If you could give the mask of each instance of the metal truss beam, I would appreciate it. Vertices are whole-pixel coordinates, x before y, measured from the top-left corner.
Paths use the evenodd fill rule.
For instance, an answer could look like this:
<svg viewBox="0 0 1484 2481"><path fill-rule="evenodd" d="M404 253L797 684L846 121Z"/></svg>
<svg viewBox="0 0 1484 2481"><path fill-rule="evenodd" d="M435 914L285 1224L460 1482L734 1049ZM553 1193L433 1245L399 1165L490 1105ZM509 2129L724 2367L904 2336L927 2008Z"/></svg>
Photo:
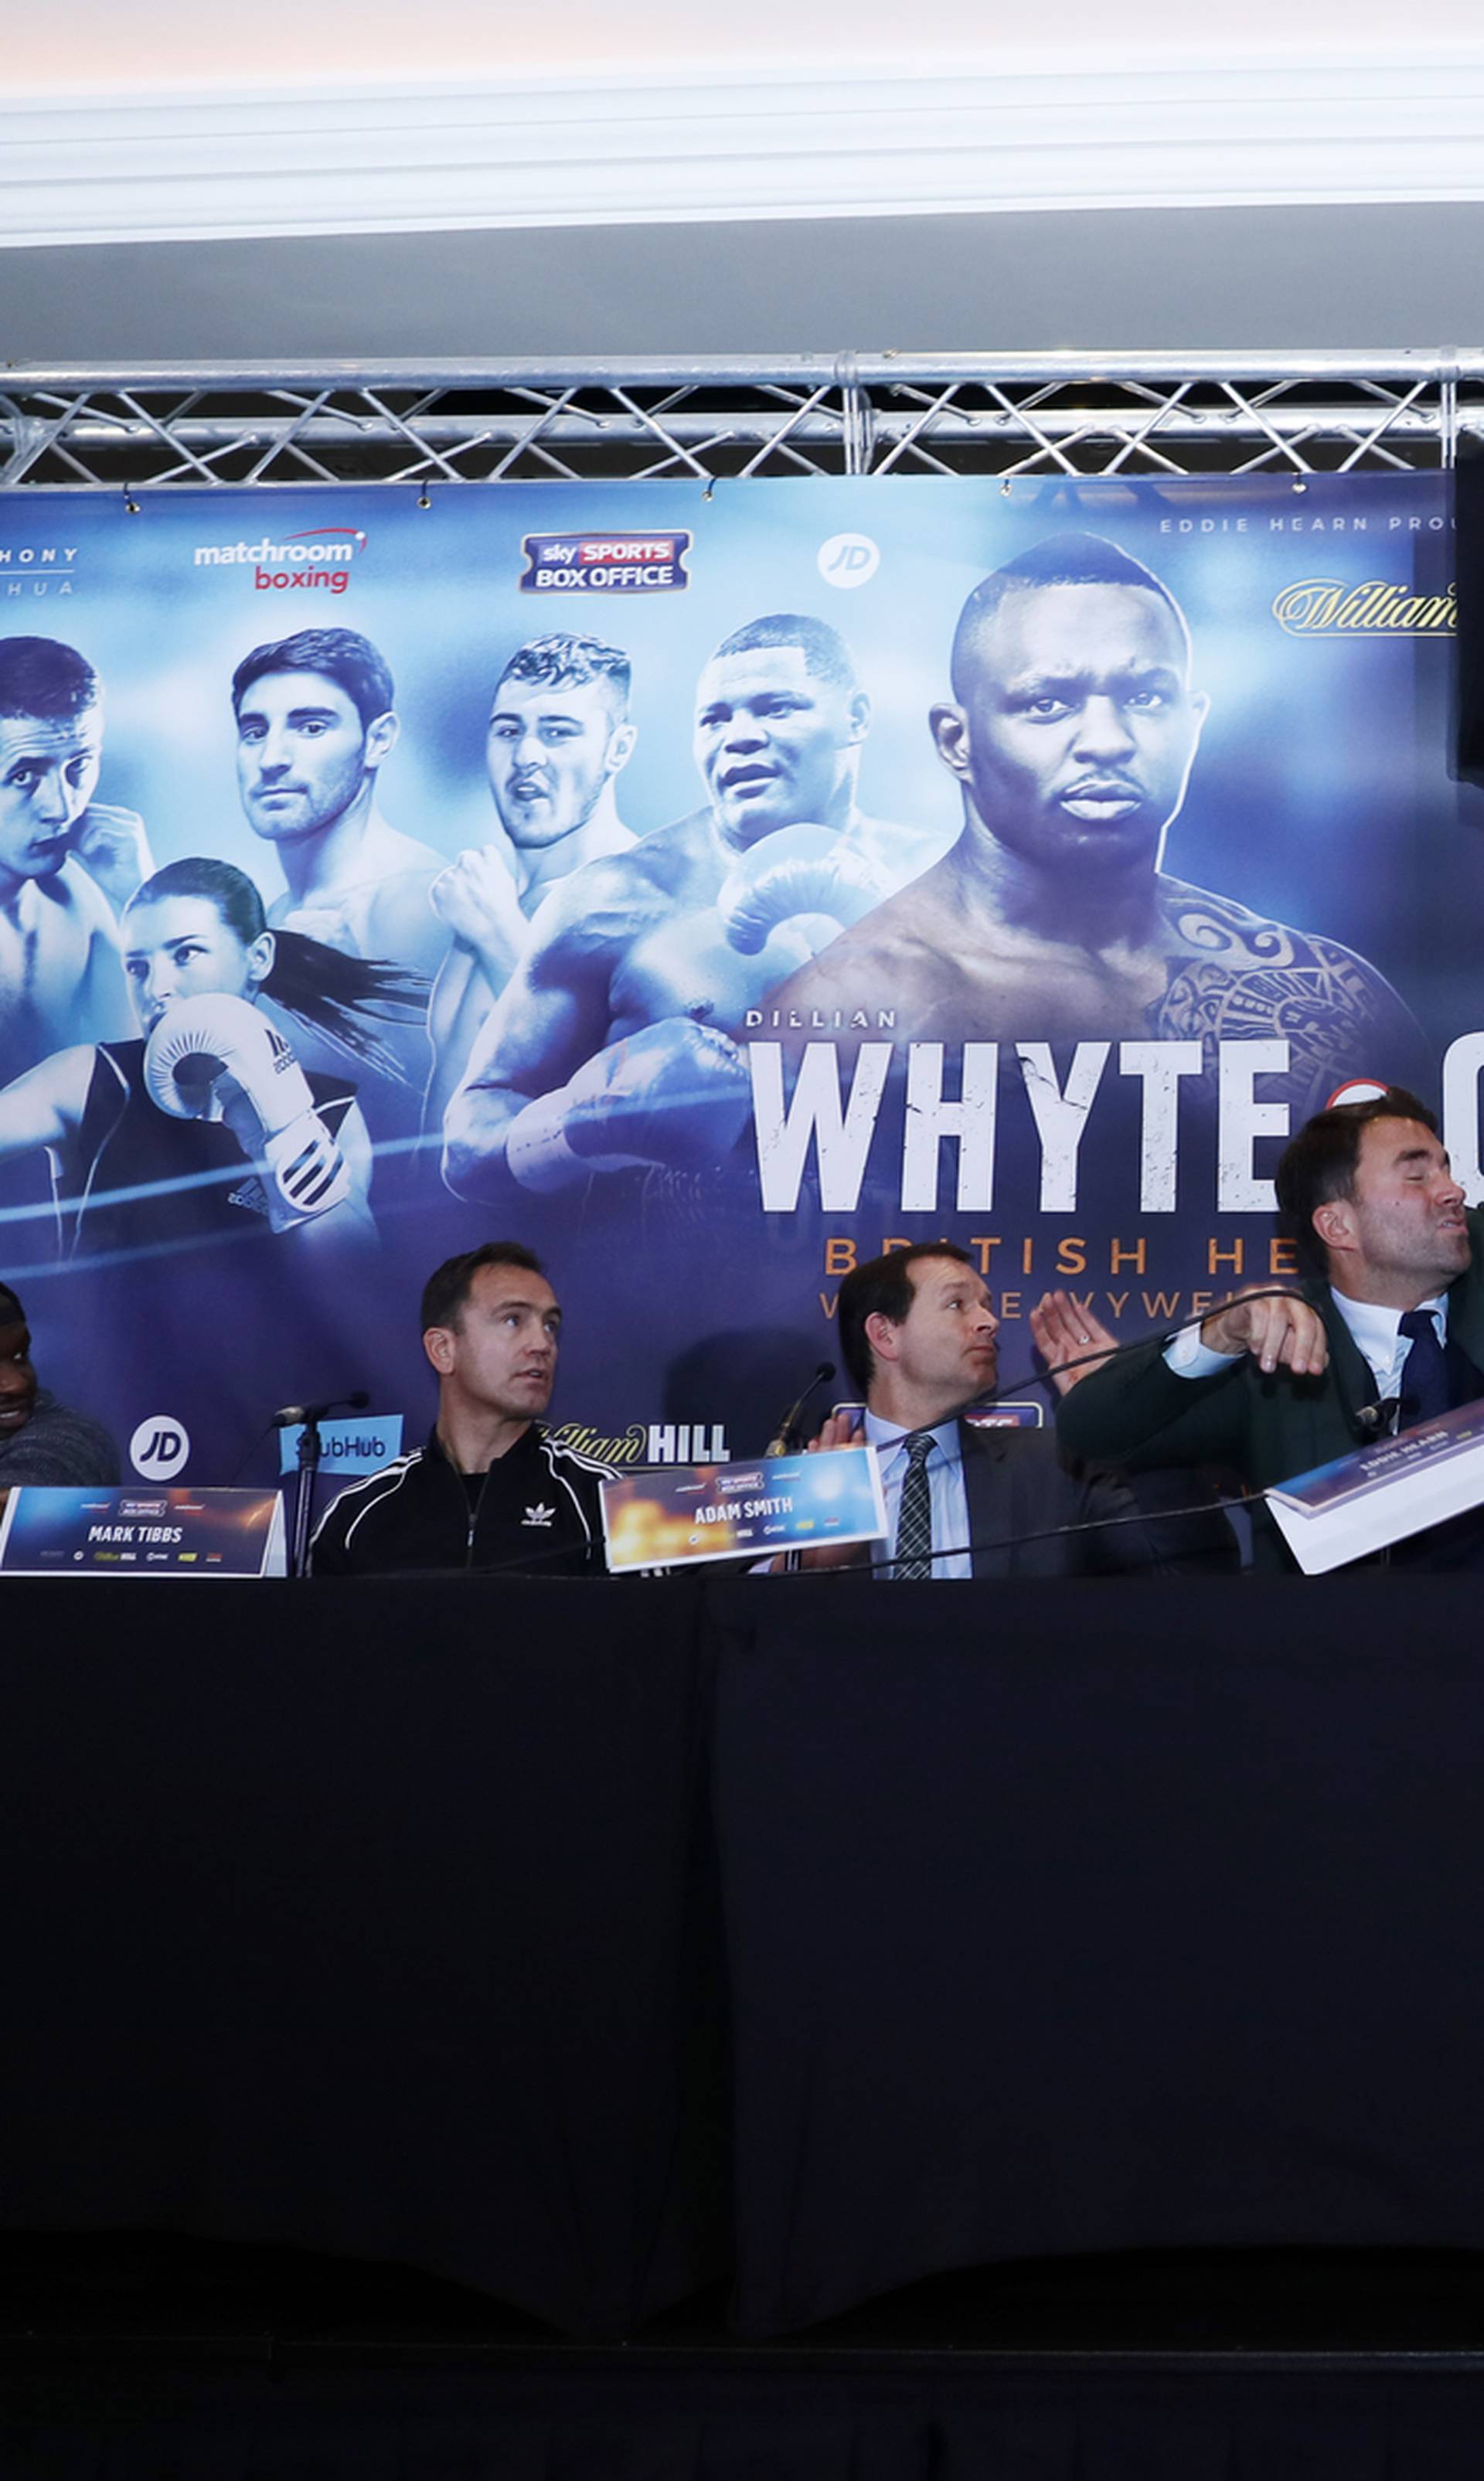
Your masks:
<svg viewBox="0 0 1484 2481"><path fill-rule="evenodd" d="M1484 351L1465 353L879 355L577 365L492 361L291 369L275 364L0 370L0 488L161 489L340 483L431 485L520 479L628 479L919 474L1166 476L1450 468L1464 440L1484 436Z"/></svg>

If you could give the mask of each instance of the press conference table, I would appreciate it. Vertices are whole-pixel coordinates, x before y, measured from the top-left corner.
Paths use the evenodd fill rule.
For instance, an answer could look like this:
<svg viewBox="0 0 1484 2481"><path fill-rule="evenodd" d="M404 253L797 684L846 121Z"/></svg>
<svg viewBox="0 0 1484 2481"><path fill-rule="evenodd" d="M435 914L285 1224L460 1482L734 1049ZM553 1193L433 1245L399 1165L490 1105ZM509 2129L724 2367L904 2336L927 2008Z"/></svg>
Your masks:
<svg viewBox="0 0 1484 2481"><path fill-rule="evenodd" d="M132 2226L309 2245L453 2273L582 2334L618 2334L729 2267L742 2327L782 2332L928 2272L988 2259L1068 2251L1269 2243L1484 2246L1484 2169L1474 2129L1484 2082L1484 1688L1463 1580L1369 1576L1307 1583L1206 1580L891 1588L848 1578L619 1585L449 1580L363 1585L7 1581L0 1588L0 1852L12 1998L0 2061L0 2224L58 2231Z"/></svg>

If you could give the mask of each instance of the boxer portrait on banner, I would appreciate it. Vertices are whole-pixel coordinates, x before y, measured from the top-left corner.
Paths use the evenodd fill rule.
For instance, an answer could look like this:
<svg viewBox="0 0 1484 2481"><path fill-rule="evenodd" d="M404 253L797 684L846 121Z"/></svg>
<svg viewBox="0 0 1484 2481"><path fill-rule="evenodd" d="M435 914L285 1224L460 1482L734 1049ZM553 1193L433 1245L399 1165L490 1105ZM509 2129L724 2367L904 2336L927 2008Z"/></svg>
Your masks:
<svg viewBox="0 0 1484 2481"><path fill-rule="evenodd" d="M339 628L308 630L254 648L236 667L232 682L239 783L244 811L254 833L273 847L288 887L268 910L268 927L300 932L351 954L394 963L431 978L446 952L449 935L429 902L430 889L446 866L445 855L390 825L379 805L379 773L400 737L391 673L378 649L357 632Z"/></svg>
<svg viewBox="0 0 1484 2481"><path fill-rule="evenodd" d="M152 867L143 822L134 811L93 800L103 754L103 692L97 672L75 648L48 638L0 637L0 1084L7 1083L68 1041L103 1039L127 1032L129 1022L116 915Z"/></svg>
<svg viewBox="0 0 1484 2481"><path fill-rule="evenodd" d="M1263 918L1236 900L1169 877L1161 867L1167 831L1182 810L1210 700L1191 685L1191 644L1184 614L1161 580L1107 538L1071 532L1034 543L979 583L961 610L951 652L951 700L933 707L929 721L938 756L962 788L963 833L937 865L846 932L772 996L773 1009L829 1028L890 1001L898 1040L1074 1041L1082 1037L1200 1042L1209 1067L1216 1041L1285 1038L1290 1066L1266 1088L1307 1116L1341 1079L1382 1058L1400 1075L1424 1075L1428 1052L1419 1027L1373 966L1336 941Z"/></svg>
<svg viewBox="0 0 1484 2481"><path fill-rule="evenodd" d="M266 1232L309 1250L370 1241L370 1148L351 1079L304 1075L290 1041L261 1004L269 1000L292 1022L313 1028L351 1059L378 1065L385 1032L422 1007L426 986L393 968L351 957L299 934L268 928L256 888L229 863L195 857L171 863L149 878L126 906L122 922L123 964L141 1034L133 1041L76 1045L59 1052L0 1091L0 1161L43 1147L50 1153L65 1254L93 1255Z"/></svg>
<svg viewBox="0 0 1484 2481"><path fill-rule="evenodd" d="M514 875L498 845L463 849L433 883L430 901L454 940L438 973L428 1015L433 1064L428 1094L428 1124L439 1130L448 1104L467 1067L472 1048L527 943L532 922L556 884L590 860L627 852L638 840L617 812L616 780L632 755L638 735L628 717L631 668L627 653L595 638L558 633L529 640L512 654L496 682L486 734L486 772L496 814L514 855Z"/></svg>
<svg viewBox="0 0 1484 2481"><path fill-rule="evenodd" d="M857 804L857 776L872 712L846 642L830 625L809 615L778 614L754 621L725 639L703 669L696 691L694 748L709 805L573 875L549 896L531 942L485 1027L445 1119L445 1176L457 1194L474 1198L570 1188L597 1171L654 1163L693 1170L728 1156L751 1111L746 1065L731 1036L750 1005L932 858L942 840L868 817Z"/></svg>

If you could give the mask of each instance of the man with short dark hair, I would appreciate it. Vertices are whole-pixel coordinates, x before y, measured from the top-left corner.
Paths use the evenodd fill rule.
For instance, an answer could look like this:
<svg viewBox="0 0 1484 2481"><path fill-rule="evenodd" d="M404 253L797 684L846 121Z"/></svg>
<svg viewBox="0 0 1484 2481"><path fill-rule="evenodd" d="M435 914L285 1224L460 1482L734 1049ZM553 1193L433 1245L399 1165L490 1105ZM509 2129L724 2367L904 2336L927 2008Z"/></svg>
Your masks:
<svg viewBox="0 0 1484 2481"><path fill-rule="evenodd" d="M378 772L400 737L391 673L378 647L354 630L311 628L255 648L238 665L232 680L239 782L245 813L255 834L273 845L288 889L269 909L269 926L299 930L361 957L392 961L432 978L448 945L448 934L429 905L429 890L445 866L444 855L389 825L378 805Z"/></svg>
<svg viewBox="0 0 1484 2481"><path fill-rule="evenodd" d="M1428 1108L1401 1087L1389 1087L1371 1099L1336 1105L1314 1116L1289 1143L1277 1169L1277 1189L1286 1226L1317 1279L1275 1297L1241 1293L1172 1341L1158 1337L1089 1372L1062 1397L1057 1429L1071 1450L1131 1465L1227 1465L1259 1491L1339 1458L1382 1435L1393 1411L1404 1428L1484 1395L1484 1288L1478 1253L1484 1219L1468 1210ZM1484 1529L1472 1516L1413 1537L1391 1555L1418 1565L1476 1565L1484 1561ZM1075 1353L1080 1320L1066 1294L1048 1295L1031 1318L1037 1345L1053 1364ZM1264 1507L1254 1511L1254 1556L1258 1565L1290 1570L1294 1564Z"/></svg>
<svg viewBox="0 0 1484 2481"><path fill-rule="evenodd" d="M553 632L526 642L509 657L496 683L486 735L486 770L497 817L514 853L514 876L506 854L494 844L462 850L433 883L430 901L453 936L429 1008L429 1035L435 1060L428 1093L427 1124L437 1128L468 1063L472 1048L527 944L534 917L556 885L587 861L628 851L638 840L618 815L615 781L632 755L638 735L627 715L632 669L626 652L593 637Z"/></svg>
<svg viewBox="0 0 1484 2481"><path fill-rule="evenodd" d="M1072 531L1028 545L973 590L959 615L950 662L950 694L928 717L938 755L961 788L964 830L942 861L848 930L772 996L771 1005L803 1026L848 1025L854 1012L893 1005L898 1040L950 1033L955 1040L1152 1039L1199 1045L1209 1070L1219 1039L1285 1039L1289 1068L1264 1087L1305 1115L1343 1079L1380 1057L1408 1075L1427 1058L1421 1031L1372 965L1335 940L1265 919L1236 899L1173 878L1162 869L1166 833L1183 807L1210 698L1191 685L1191 645L1185 615L1162 580L1106 537Z"/></svg>
<svg viewBox="0 0 1484 2481"><path fill-rule="evenodd" d="M98 674L75 648L48 638L0 637L0 1086L68 1042L103 1040L127 1033L129 1018L115 917L152 867L143 823L135 812L93 800L102 759L103 695Z"/></svg>
<svg viewBox="0 0 1484 2481"><path fill-rule="evenodd" d="M427 1445L341 1492L324 1516L311 1543L310 1569L319 1576L429 1569L512 1570L538 1576L595 1574L605 1569L599 1489L611 1469L551 1442L539 1421L553 1393L561 1312L536 1257L519 1242L495 1241L460 1254L439 1266L424 1290L422 1312L424 1350L439 1380L438 1413Z"/></svg>
<svg viewBox="0 0 1484 2481"><path fill-rule="evenodd" d="M0 1502L9 1488L15 1485L72 1486L116 1484L119 1479L119 1459L115 1442L99 1423L65 1405L39 1386L31 1358L31 1338L21 1302L11 1287L0 1283Z"/></svg>
<svg viewBox="0 0 1484 2481"><path fill-rule="evenodd" d="M464 1197L508 1197L512 1183L538 1192L574 1187L597 1172L651 1163L690 1171L724 1162L750 1116L750 1081L736 1040L748 1007L932 858L942 841L868 817L857 805L857 776L872 708L840 633L812 614L770 614L727 637L703 667L697 687L693 746L709 805L573 874L551 892L532 938L480 1038L445 1117L445 1179Z"/></svg>
<svg viewBox="0 0 1484 2481"><path fill-rule="evenodd" d="M1058 1459L1054 1436L1039 1429L974 1423L965 1413L992 1396L997 1378L997 1321L985 1284L965 1253L949 1243L925 1241L854 1267L843 1280L837 1301L838 1338L848 1373L866 1402L863 1428L847 1414L830 1416L815 1445L826 1449L868 1442L878 1451L894 1563L875 1565L878 1577L899 1580L1055 1577L1145 1568L1160 1562L1162 1553L1121 1482L1071 1472ZM876 1564L884 1557L878 1545L802 1552L803 1568ZM1106 1331L1097 1326L1090 1343L1110 1343Z"/></svg>

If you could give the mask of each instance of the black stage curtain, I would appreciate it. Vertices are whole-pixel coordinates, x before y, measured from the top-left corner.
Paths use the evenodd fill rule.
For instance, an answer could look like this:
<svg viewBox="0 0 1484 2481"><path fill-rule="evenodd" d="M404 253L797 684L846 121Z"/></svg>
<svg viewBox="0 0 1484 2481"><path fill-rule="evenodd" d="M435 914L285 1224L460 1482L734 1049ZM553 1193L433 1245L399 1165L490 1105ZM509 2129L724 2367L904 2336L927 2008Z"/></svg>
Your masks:
<svg viewBox="0 0 1484 2481"><path fill-rule="evenodd" d="M155 2228L398 2260L475 2284L581 2335L619 2334L725 2268L724 2165L703 1779L706 1709L698 1586L456 1578L317 1584L6 1582L0 1590L0 1862L9 2011L0 2051L0 2221L21 2229Z"/></svg>
<svg viewBox="0 0 1484 2481"><path fill-rule="evenodd" d="M1484 2246L1484 1680L1456 1580L1369 1574L1305 1587L1287 1581L885 1587L846 1577L733 1584L719 1592L716 1804L732 1996L739 2321L744 2332L794 2329L938 2269L1045 2253L1254 2244Z"/></svg>

